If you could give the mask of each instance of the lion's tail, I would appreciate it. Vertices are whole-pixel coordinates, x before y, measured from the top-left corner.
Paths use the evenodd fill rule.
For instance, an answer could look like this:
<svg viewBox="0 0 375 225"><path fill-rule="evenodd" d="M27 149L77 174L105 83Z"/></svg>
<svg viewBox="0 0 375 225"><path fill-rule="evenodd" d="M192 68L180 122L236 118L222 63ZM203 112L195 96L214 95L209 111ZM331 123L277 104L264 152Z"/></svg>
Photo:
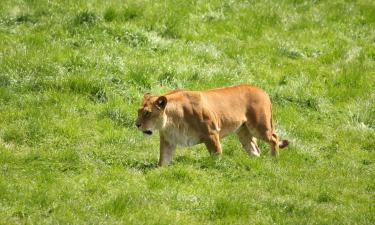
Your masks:
<svg viewBox="0 0 375 225"><path fill-rule="evenodd" d="M286 140L282 140L279 144L279 148L281 149L284 148L288 146L290 142L289 141L285 139ZM271 115L271 122L270 120L271 124L271 128L273 129L272 118L272 105L270 105ZM272 134L277 138L278 139L276 134Z"/></svg>
<svg viewBox="0 0 375 225"><path fill-rule="evenodd" d="M289 141L287 140L282 140L280 144L279 145L280 150L281 149L287 147L289 145Z"/></svg>

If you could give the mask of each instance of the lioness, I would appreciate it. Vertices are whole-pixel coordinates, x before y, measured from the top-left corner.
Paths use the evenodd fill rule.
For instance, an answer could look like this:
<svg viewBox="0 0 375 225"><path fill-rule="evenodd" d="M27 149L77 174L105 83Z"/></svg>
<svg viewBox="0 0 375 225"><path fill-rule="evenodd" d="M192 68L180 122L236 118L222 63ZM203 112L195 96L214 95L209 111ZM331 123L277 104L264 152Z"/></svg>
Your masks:
<svg viewBox="0 0 375 225"><path fill-rule="evenodd" d="M189 146L204 143L210 154L221 154L222 150L220 142L220 139L225 137L234 132L238 135L240 141L243 147L250 156L260 156L260 151L256 142L256 138L266 141L270 146L270 153L274 156L278 154L278 150L287 146L290 143L284 139L280 144L277 136L273 130L270 98L262 89L246 85L240 85L204 91L175 90L158 96L154 96L149 93L145 94L138 112L138 117L136 123L137 128L146 135L152 135L153 130L159 130L160 136L160 155L159 166L168 165L171 161L177 145L184 146Z"/></svg>

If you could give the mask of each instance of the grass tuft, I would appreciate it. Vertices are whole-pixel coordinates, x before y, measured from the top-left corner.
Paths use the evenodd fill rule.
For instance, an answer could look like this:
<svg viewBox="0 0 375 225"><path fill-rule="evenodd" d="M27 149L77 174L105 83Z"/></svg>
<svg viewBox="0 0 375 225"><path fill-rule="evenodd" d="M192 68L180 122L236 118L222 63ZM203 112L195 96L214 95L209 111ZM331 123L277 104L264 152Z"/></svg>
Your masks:
<svg viewBox="0 0 375 225"><path fill-rule="evenodd" d="M99 20L99 17L93 12L91 12L87 10L86 10L77 14L74 19L74 24L77 25L92 25L96 24Z"/></svg>
<svg viewBox="0 0 375 225"><path fill-rule="evenodd" d="M107 8L104 13L104 16L103 17L105 21L110 22L111 22L116 19L117 15L118 17L116 9L112 7L108 8Z"/></svg>

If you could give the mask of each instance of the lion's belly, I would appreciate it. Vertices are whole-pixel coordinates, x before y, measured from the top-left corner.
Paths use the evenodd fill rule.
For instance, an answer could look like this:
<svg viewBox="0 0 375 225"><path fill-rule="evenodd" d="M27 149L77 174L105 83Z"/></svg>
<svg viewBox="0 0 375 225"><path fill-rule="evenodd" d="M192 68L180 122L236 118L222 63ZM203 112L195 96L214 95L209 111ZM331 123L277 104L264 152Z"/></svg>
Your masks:
<svg viewBox="0 0 375 225"><path fill-rule="evenodd" d="M240 123L236 124L232 126L225 127L220 130L220 137L223 138L233 133L237 132L237 131L242 125L243 124Z"/></svg>
<svg viewBox="0 0 375 225"><path fill-rule="evenodd" d="M223 138L233 133L237 132L238 129L243 125L246 120L245 118L231 118L231 120L222 120L221 122L222 126L220 128L220 137Z"/></svg>
<svg viewBox="0 0 375 225"><path fill-rule="evenodd" d="M174 129L168 129L163 131L164 138L169 142L183 147L192 146L200 143L200 139L194 132L190 132L186 130Z"/></svg>

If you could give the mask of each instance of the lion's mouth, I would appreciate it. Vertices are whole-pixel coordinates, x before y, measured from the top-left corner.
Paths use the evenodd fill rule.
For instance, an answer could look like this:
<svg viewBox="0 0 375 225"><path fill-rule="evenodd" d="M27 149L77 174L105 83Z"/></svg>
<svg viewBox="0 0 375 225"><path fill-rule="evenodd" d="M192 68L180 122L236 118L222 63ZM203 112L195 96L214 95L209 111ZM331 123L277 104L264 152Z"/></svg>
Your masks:
<svg viewBox="0 0 375 225"><path fill-rule="evenodd" d="M146 136L150 136L154 133L150 130L145 130L147 131L143 131L143 134Z"/></svg>

